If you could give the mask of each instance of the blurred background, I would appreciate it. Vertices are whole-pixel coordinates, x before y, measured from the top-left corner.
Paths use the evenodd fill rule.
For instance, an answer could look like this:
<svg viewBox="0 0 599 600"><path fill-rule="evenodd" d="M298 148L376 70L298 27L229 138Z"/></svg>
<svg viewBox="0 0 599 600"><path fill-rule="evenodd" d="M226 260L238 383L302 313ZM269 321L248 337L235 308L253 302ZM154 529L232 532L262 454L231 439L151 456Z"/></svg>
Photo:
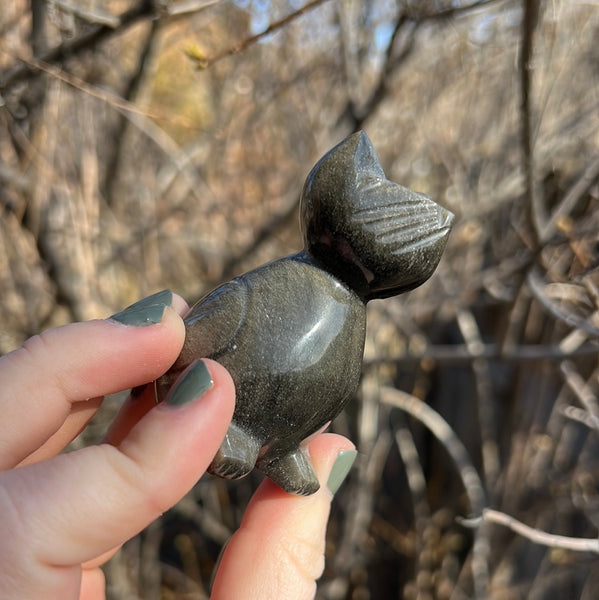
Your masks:
<svg viewBox="0 0 599 600"><path fill-rule="evenodd" d="M141 297L169 286L191 303L219 283L267 261L301 249L297 201L306 174L323 153L357 128L367 131L389 178L431 196L458 216L444 257L432 280L408 295L369 304L367 342L361 390L331 427L356 442L360 453L352 474L335 498L328 534L326 569L319 586L318 599L599 598L599 403L599 3L595 1L472 0L12 0L0 12L0 353L9 352L38 331L75 320L106 317ZM231 483L206 475L184 500L131 542L105 567L110 599L203 599L209 596L210 576L221 547L236 528L260 476ZM119 403L111 397L74 447L97 442ZM532 528L517 533L512 518ZM590 551L579 551L588 537Z"/></svg>

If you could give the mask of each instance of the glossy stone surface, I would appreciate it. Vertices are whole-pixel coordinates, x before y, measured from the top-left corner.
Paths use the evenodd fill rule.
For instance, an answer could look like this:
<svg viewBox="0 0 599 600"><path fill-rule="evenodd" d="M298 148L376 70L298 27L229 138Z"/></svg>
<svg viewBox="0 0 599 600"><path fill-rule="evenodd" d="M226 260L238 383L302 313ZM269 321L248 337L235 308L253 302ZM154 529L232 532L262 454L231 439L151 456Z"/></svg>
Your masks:
<svg viewBox="0 0 599 600"><path fill-rule="evenodd" d="M434 271L444 250L453 215L422 194L418 194L386 179L367 136L361 131L345 139L318 162L308 176L300 199L305 250L262 266L219 287L196 303L185 318L187 333L184 348L170 371L157 382L158 399L162 399L183 369L198 357L214 358L228 369L236 384L236 406L233 421L209 471L230 479L242 477L256 467L289 493L312 494L319 486L303 441L331 422L358 388L364 347L367 300L400 294L423 283Z"/></svg>

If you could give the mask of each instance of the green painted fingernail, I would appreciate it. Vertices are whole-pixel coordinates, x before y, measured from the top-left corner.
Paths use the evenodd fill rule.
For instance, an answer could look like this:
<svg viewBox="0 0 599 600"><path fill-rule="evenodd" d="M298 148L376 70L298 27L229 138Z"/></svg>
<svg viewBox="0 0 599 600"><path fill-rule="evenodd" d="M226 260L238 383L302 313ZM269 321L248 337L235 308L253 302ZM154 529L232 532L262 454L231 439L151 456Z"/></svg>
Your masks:
<svg viewBox="0 0 599 600"><path fill-rule="evenodd" d="M357 451L355 450L340 451L332 468L326 485L333 495L336 493L346 478L357 456Z"/></svg>
<svg viewBox="0 0 599 600"><path fill-rule="evenodd" d="M171 290L163 290L139 301L133 304L108 318L112 319L126 325L142 327L152 325L161 322L166 307L172 304L173 296Z"/></svg>
<svg viewBox="0 0 599 600"><path fill-rule="evenodd" d="M212 387L213 381L210 373L206 365L203 361L199 360L187 369L176 382L165 399L166 403L172 406L182 406L201 396Z"/></svg>

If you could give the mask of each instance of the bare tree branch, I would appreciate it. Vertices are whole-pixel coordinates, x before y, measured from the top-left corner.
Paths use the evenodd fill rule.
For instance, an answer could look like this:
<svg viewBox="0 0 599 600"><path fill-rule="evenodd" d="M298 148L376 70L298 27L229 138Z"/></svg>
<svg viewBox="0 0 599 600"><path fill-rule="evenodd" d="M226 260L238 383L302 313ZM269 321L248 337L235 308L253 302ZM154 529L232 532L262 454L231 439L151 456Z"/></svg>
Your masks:
<svg viewBox="0 0 599 600"><path fill-rule="evenodd" d="M597 419L586 410L576 406L569 405L561 407L561 412L566 418L583 424L590 429L599 430L597 426Z"/></svg>
<svg viewBox="0 0 599 600"><path fill-rule="evenodd" d="M525 193L530 222L537 239L544 228L545 219L545 212L535 188L533 147L532 136L532 101L531 97L532 83L532 65L534 41L534 35L537 24L539 12L539 0L523 0L522 38L519 63L521 96L521 144L523 157L525 177Z"/></svg>
<svg viewBox="0 0 599 600"><path fill-rule="evenodd" d="M599 328L589 321L584 319L571 311L566 310L556 304L545 292L545 284L538 270L532 269L527 276L527 282L534 297L555 317L573 327L581 329L595 337L599 337Z"/></svg>
<svg viewBox="0 0 599 600"><path fill-rule="evenodd" d="M391 77L413 52L416 39L416 35L421 25L428 22L439 21L449 21L458 14L463 14L499 0L476 0L470 4L454 6L434 12L423 12L411 7L398 16L388 45L385 52L385 58L377 82L369 98L360 110L350 98L338 121L340 121L349 116L351 129L355 131L361 129L368 118L375 112L386 96ZM406 39L402 47L398 52L396 46L404 31Z"/></svg>
<svg viewBox="0 0 599 600"><path fill-rule="evenodd" d="M449 365L456 365L467 364L478 359L494 360L500 362L533 362L544 361L559 362L567 358L597 355L599 347L596 343L586 343L573 350L563 349L558 345L549 345L537 344L533 345L519 344L508 350L504 351L499 344L481 344L476 353L466 345L457 344L453 345L430 345L421 353L410 352L402 356L389 356L367 359L364 363L365 369L387 364L410 365L424 361L430 361L438 364Z"/></svg>
<svg viewBox="0 0 599 600"><path fill-rule="evenodd" d="M103 88L93 85L78 77L58 67L38 59L23 59L24 64L28 65L31 69L46 73L50 75L63 83L88 95L104 102L125 115L129 115L182 124L192 125L192 123L187 123L183 117L178 115L171 115L164 113L154 111L139 107L125 98L115 93Z"/></svg>
<svg viewBox="0 0 599 600"><path fill-rule="evenodd" d="M120 16L118 27L103 25L93 27L90 31L72 39L64 42L40 55L39 59L42 63L55 64L74 54L86 49L90 49L117 33L121 33L141 21L150 18L154 15L154 6L152 0L142 0L141 2ZM33 61L19 63L9 68L0 76L0 92L4 93L17 82L26 80L40 72Z"/></svg>
<svg viewBox="0 0 599 600"><path fill-rule="evenodd" d="M599 538L581 538L552 534L529 526L509 515L497 510L487 508L482 511L482 516L474 519L464 519L460 518L460 522L465 526L474 528L479 526L482 521L502 525L517 533L532 542L538 544L553 548L579 552L588 552L599 554Z"/></svg>
<svg viewBox="0 0 599 600"><path fill-rule="evenodd" d="M407 58L411 53L414 47L416 31L418 27L418 23L407 18L406 15L401 15L398 19L392 34L391 39L386 51L386 57L383 69L379 77L378 83L371 95L364 108L359 112L350 100L346 110L350 116L352 121L351 126L353 130L361 129L364 123L367 119L378 107L385 97L389 82L390 77ZM408 29L407 34L407 40L400 52L396 56L394 53L396 43L404 29Z"/></svg>
<svg viewBox="0 0 599 600"><path fill-rule="evenodd" d="M96 7L92 8L83 6L77 3L67 0L54 0L54 3L63 10L74 15L91 24L96 24L115 29L121 25L121 19L117 16L104 11Z"/></svg>
<svg viewBox="0 0 599 600"><path fill-rule="evenodd" d="M599 157L598 157L588 165L582 174L575 183L565 195L559 205L555 208L541 233L541 242L546 242L553 235L560 220L568 216L574 208L595 183L599 177Z"/></svg>
<svg viewBox="0 0 599 600"><path fill-rule="evenodd" d="M416 397L399 390L385 386L381 388L381 402L398 408L404 411L420 422L433 434L446 450L457 468L463 486L470 503L471 510L475 515L481 513L486 503L486 495L484 485L472 463L465 447L446 421L434 410ZM475 541L473 549L472 568L476 598L482 599L487 597L488 573L488 544L483 536L479 536Z"/></svg>
<svg viewBox="0 0 599 600"><path fill-rule="evenodd" d="M470 459L467 450L446 421L439 414L426 404L417 398L400 390L384 386L381 389L381 402L399 408L409 414L424 425L437 439L446 450L456 466L470 503L471 509L474 514L480 514L486 504L484 486Z"/></svg>
<svg viewBox="0 0 599 600"><path fill-rule="evenodd" d="M124 100L131 102L135 99L145 73L147 67L156 45L160 26L160 20L154 20L150 27L140 53L137 67L130 78L126 89L123 95ZM105 194L108 206L113 203L113 197L118 170L122 163L123 142L127 131L127 125L128 121L124 115L120 113L117 124L115 128L116 138L111 155L107 159L107 167L105 181L106 190Z"/></svg>
<svg viewBox="0 0 599 600"><path fill-rule="evenodd" d="M299 17L319 6L329 0L313 0L296 11L277 21L271 23L266 29L259 33L243 40L223 51L211 56L204 56L197 50L191 50L188 54L196 63L199 69L205 69L224 58L238 54L242 52L265 37L284 27Z"/></svg>
<svg viewBox="0 0 599 600"><path fill-rule="evenodd" d="M587 412L593 423L593 428L599 431L599 404L595 395L589 386L580 375L574 365L571 361L565 361L560 364L560 369L570 390L574 393Z"/></svg>
<svg viewBox="0 0 599 600"><path fill-rule="evenodd" d="M478 412L482 441L482 448L483 466L486 484L492 489L500 472L499 446L496 437L494 425L496 421L496 403L493 396L493 389L489 361L483 358L478 358L472 361L471 366L476 386ZM458 326L470 352L476 355L484 346L480 330L472 312L462 309L457 312L456 318Z"/></svg>

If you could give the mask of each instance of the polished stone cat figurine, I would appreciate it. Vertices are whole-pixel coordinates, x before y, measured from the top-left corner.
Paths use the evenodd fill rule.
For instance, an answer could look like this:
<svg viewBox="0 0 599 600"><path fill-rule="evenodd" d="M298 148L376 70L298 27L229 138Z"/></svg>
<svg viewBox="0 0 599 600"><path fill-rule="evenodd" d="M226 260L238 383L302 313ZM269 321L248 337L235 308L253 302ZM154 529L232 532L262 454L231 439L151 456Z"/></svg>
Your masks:
<svg viewBox="0 0 599 600"><path fill-rule="evenodd" d="M387 180L366 133L358 132L345 139L321 158L308 175L301 196L301 220L305 245L301 252L274 261L242 275L216 289L197 302L185 317L186 339L181 354L168 373L156 382L158 398L163 398L182 370L200 356L215 359L228 369L236 385L236 408L228 432L209 469L213 474L232 479L243 477L256 467L287 492L308 495L318 490L319 484L303 441L335 418L358 388L364 349L367 301L393 296L415 288L430 278L442 255L454 215L425 196Z"/></svg>

